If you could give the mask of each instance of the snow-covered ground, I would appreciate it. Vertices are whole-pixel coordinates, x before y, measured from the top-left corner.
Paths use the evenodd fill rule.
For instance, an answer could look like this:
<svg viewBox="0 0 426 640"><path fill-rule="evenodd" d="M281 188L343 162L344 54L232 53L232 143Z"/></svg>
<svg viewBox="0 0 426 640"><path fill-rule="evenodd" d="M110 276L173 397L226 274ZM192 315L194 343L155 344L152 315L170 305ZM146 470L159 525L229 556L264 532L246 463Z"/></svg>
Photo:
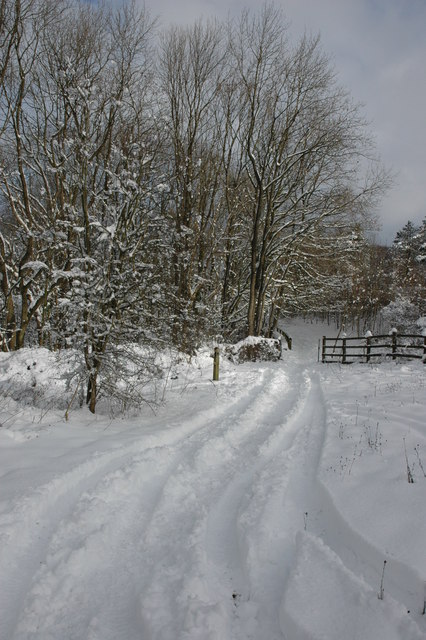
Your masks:
<svg viewBox="0 0 426 640"><path fill-rule="evenodd" d="M178 378L171 380L165 404L154 415L148 406L140 417L114 420L76 409L66 423L63 411L45 411L40 397L36 407L3 397L0 411L0 640L418 640L426 638L425 592L426 572L426 368L419 361L373 365L324 365L317 363L317 339L326 331L322 325L298 323L286 326L294 345L280 362L237 365L221 362L221 381L212 383L212 361L207 352L190 364L180 367ZM16 355L0 354L0 380L3 387L31 374L35 388L49 381L48 353L28 350ZM55 381L52 377L50 392L55 394Z"/></svg>

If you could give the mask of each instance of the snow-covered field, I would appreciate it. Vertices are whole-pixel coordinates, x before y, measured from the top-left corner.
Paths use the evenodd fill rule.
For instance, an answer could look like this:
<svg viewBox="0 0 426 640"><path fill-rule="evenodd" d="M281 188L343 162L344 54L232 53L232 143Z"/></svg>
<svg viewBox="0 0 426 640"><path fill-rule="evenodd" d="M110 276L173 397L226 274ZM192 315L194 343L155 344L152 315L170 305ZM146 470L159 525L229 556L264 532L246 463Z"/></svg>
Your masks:
<svg viewBox="0 0 426 640"><path fill-rule="evenodd" d="M426 638L425 592L426 570L426 367L418 361L375 365L324 365L317 363L317 340L325 331L322 325L296 323L285 328L293 339L293 348L280 362L237 365L221 362L221 381L212 383L212 361L207 352L189 365L182 365L166 396L166 403L154 415L148 407L139 418L111 419L75 409L66 423L63 411L45 411L41 401L35 407L5 397L0 402L0 640L418 640ZM0 354L0 382L31 374L35 388L50 379L47 353L28 350L16 355Z"/></svg>

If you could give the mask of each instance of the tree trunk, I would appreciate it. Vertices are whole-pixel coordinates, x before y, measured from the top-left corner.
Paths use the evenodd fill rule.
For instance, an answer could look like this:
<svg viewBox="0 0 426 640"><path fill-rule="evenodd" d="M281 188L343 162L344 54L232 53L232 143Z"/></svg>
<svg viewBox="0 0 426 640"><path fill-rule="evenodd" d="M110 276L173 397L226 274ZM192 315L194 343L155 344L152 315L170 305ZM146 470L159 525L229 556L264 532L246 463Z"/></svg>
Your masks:
<svg viewBox="0 0 426 640"><path fill-rule="evenodd" d="M86 403L88 406L90 411L94 414L96 405L97 397L97 372L90 374L88 382L86 398Z"/></svg>
<svg viewBox="0 0 426 640"><path fill-rule="evenodd" d="M8 294L6 301L6 329L5 333L2 347L4 351L11 351L15 350L16 344L16 321L14 305L13 299L11 294Z"/></svg>
<svg viewBox="0 0 426 640"><path fill-rule="evenodd" d="M257 283L257 247L258 223L260 216L260 205L258 205L254 226L251 244L250 282L250 286L248 310L247 322L248 328L248 336L255 335L256 321Z"/></svg>

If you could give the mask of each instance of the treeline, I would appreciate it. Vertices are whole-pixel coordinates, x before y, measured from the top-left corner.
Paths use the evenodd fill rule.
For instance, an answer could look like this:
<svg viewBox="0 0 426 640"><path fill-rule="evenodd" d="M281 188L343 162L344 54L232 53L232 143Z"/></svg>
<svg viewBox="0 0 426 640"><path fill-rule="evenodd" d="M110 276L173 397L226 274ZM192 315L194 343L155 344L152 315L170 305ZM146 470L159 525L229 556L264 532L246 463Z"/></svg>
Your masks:
<svg viewBox="0 0 426 640"><path fill-rule="evenodd" d="M403 333L411 333L420 331L417 321L426 314L426 218L419 226L409 221L397 232L392 246L381 246L362 237L357 238L357 250L354 254L354 259L341 266L340 287L333 299L326 299L323 308L317 306L314 312L324 315L331 313L338 319L339 326L345 325L357 331L358 335L363 335L368 329L377 333L388 332L393 326Z"/></svg>
<svg viewBox="0 0 426 640"><path fill-rule="evenodd" d="M272 334L282 313L311 310L344 298L352 268L365 251L364 234L373 207L388 181L377 160L361 111L336 81L335 74L316 37L304 36L295 43L278 8L267 4L256 14L245 12L233 22L205 22L160 31L147 12L130 3L118 8L65 0L0 0L0 281L1 345L8 351L36 342L51 349L74 347L83 355L89 409L95 410L101 370L113 369L129 343L157 347L169 342L188 353L210 335L232 340L247 335Z"/></svg>

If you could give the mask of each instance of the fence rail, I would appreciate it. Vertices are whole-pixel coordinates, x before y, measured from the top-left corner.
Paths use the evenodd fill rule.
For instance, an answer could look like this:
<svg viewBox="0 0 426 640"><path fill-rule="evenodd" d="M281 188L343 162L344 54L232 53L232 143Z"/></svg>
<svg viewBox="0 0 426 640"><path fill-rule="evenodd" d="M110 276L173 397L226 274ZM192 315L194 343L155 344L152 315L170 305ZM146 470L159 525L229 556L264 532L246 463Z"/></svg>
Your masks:
<svg viewBox="0 0 426 640"><path fill-rule="evenodd" d="M382 335L350 338L346 337L328 338L324 336L319 344L318 352L323 363L336 363L349 364L358 361L370 362L372 358L390 358L394 360L399 358L422 359L426 364L426 336L414 334L398 334L394 332L389 335Z"/></svg>

